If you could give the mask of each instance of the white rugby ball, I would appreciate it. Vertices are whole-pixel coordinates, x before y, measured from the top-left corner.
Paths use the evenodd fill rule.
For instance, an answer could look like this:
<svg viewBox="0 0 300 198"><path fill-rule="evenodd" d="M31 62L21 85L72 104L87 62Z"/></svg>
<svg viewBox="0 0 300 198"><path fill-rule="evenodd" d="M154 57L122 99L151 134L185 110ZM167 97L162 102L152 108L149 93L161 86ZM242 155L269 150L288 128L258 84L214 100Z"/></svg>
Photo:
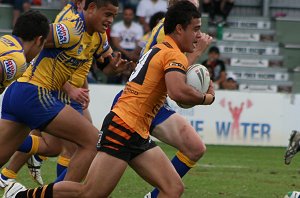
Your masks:
<svg viewBox="0 0 300 198"><path fill-rule="evenodd" d="M191 85L193 87L197 90L202 93L206 93L208 89L210 82L210 75L208 69L204 66L200 64L194 64L189 67L186 74L187 78L187 84ZM176 103L182 108L190 108L194 106L192 105L187 105Z"/></svg>

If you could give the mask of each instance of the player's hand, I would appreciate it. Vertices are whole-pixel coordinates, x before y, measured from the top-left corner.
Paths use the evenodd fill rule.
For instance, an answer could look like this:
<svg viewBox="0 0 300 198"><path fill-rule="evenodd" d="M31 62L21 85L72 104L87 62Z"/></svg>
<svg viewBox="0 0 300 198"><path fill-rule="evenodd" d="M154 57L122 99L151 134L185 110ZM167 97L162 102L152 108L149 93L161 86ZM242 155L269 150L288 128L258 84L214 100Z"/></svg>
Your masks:
<svg viewBox="0 0 300 198"><path fill-rule="evenodd" d="M73 100L81 104L84 110L85 109L88 107L90 100L89 94L89 90L84 88L77 88L73 87L75 88L71 90L68 93L69 97Z"/></svg>
<svg viewBox="0 0 300 198"><path fill-rule="evenodd" d="M208 47L211 43L213 38L207 34L205 33L201 33L201 34L200 38L198 38L195 50L194 51L202 54Z"/></svg>
<svg viewBox="0 0 300 198"><path fill-rule="evenodd" d="M208 94L212 94L210 95L215 96L214 85L213 81L211 79L210 82L208 89L206 93Z"/></svg>
<svg viewBox="0 0 300 198"><path fill-rule="evenodd" d="M193 52L188 54L187 57L190 65L195 64L195 63L199 58L205 51L209 45L210 45L212 41L212 37L205 33L201 33L199 39L198 37L197 42L196 44Z"/></svg>

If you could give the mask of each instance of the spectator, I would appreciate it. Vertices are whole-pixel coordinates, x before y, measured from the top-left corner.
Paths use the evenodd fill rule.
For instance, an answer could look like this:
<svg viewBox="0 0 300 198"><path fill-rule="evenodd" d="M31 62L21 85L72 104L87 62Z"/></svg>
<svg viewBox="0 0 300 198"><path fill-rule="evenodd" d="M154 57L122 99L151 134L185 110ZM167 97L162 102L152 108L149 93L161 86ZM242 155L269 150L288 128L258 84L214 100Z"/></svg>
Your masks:
<svg viewBox="0 0 300 198"><path fill-rule="evenodd" d="M210 73L211 79L214 83L215 85L215 89L222 88L222 85L226 79L226 70L224 61L220 60L220 55L219 48L214 46L210 48L208 52L208 59L203 62L202 64L205 66L206 66Z"/></svg>
<svg viewBox="0 0 300 198"><path fill-rule="evenodd" d="M122 55L122 58L136 62L139 57L140 56L133 51L136 49L138 43L141 39L143 36L143 30L142 26L138 23L134 22L134 18L135 16L134 12L134 8L130 6L125 6L123 12L123 20L114 24L111 29L110 35L111 39L111 43L115 49L116 51L120 51ZM118 84L122 84L126 82L131 72L132 71L127 71L122 74L118 76L108 78L108 83Z"/></svg>
<svg viewBox="0 0 300 198"><path fill-rule="evenodd" d="M165 14L165 12L158 12L153 15L152 16L150 19L149 25L150 29L150 31L144 35L142 39L140 40L136 49L135 52L138 55L140 55L141 50L145 47L151 35L151 33L154 27L158 24L160 20L164 18Z"/></svg>
<svg viewBox="0 0 300 198"><path fill-rule="evenodd" d="M136 56L133 52L137 45L143 36L143 29L141 25L133 21L135 16L133 7L127 6L125 8L124 6L123 16L123 20L116 23L112 26L110 34L111 39L111 43L115 49L116 50L121 52L123 58L137 62L136 61L138 60L138 56Z"/></svg>
<svg viewBox="0 0 300 198"><path fill-rule="evenodd" d="M204 0L203 3L203 11L207 13L209 13L210 21L210 23L215 24L221 23L225 24L228 16L234 4L234 0ZM216 15L219 15L223 18L220 20L216 21L215 18Z"/></svg>
<svg viewBox="0 0 300 198"><path fill-rule="evenodd" d="M16 22L16 21L22 12L28 11L31 7L30 0L2 0L2 1L0 0L1 3L6 4L11 4L13 7L13 12L12 27L14 27L14 26Z"/></svg>
<svg viewBox="0 0 300 198"><path fill-rule="evenodd" d="M238 89L238 85L237 80L235 74L231 73L230 73L228 74L227 75L226 80L223 82L220 88L221 89L232 90L236 90Z"/></svg>
<svg viewBox="0 0 300 198"><path fill-rule="evenodd" d="M138 5L137 7L137 11L136 15L139 17L139 21L143 26L145 34L146 33L150 31L149 22L152 15L160 11L165 12L167 11L167 2L164 0L141 0Z"/></svg>

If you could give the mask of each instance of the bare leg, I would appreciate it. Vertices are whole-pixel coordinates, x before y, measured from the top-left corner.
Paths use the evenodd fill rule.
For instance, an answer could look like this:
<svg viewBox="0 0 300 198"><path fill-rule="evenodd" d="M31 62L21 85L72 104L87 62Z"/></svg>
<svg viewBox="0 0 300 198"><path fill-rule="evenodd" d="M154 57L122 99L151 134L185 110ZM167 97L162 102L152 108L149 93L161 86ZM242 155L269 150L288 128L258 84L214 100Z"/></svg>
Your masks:
<svg viewBox="0 0 300 198"><path fill-rule="evenodd" d="M28 134L29 134L30 130L29 128L22 124L14 122L7 120L0 119L0 144L5 150L0 151L0 163L1 167L5 164L17 149Z"/></svg>
<svg viewBox="0 0 300 198"><path fill-rule="evenodd" d="M76 181L80 182L86 174L87 171L96 153L96 148L95 148L98 138L98 129L93 126L88 120L83 118L79 113L70 106L66 105L62 111L57 115L45 129L45 131L53 135L70 141L77 144L78 148L71 160L65 180Z"/></svg>
<svg viewBox="0 0 300 198"><path fill-rule="evenodd" d="M130 166L146 181L152 185L158 188L160 192L158 197L171 197L173 198L180 197L184 190L183 182L182 184L181 179L167 157L158 146L145 152L139 155L130 162Z"/></svg>
<svg viewBox="0 0 300 198"><path fill-rule="evenodd" d="M102 152L98 152L98 153L92 163L86 178L83 184L72 182L65 182L65 181L54 184L53 198L66 197L70 198L77 197L85 198L98 197L96 198L108 197L115 187L126 169L127 165L125 161L119 159ZM97 185L94 184L101 184L101 188Z"/></svg>
<svg viewBox="0 0 300 198"><path fill-rule="evenodd" d="M190 124L187 120L177 113L175 113L166 120L154 128L152 135L162 141L176 148L180 151L191 160L196 162L202 157L206 150L206 148L200 137L195 130Z"/></svg>

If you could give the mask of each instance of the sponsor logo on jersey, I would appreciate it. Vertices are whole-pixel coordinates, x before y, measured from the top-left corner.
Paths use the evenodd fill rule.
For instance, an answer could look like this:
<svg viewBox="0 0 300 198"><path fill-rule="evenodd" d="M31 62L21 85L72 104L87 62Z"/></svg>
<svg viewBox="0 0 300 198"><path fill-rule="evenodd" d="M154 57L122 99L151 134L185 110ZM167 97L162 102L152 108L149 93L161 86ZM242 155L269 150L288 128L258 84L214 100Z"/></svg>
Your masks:
<svg viewBox="0 0 300 198"><path fill-rule="evenodd" d="M80 45L77 51L78 56L83 50L83 47L84 46Z"/></svg>
<svg viewBox="0 0 300 198"><path fill-rule="evenodd" d="M103 50L105 51L106 50L109 48L109 44L107 40L106 41L103 46Z"/></svg>
<svg viewBox="0 0 300 198"><path fill-rule="evenodd" d="M17 71L17 67L15 62L11 59L3 61L4 66L6 73L6 79L8 80L12 80L15 76Z"/></svg>
<svg viewBox="0 0 300 198"><path fill-rule="evenodd" d="M172 62L168 65L172 66L179 67L184 69L184 67L181 63L173 62Z"/></svg>
<svg viewBox="0 0 300 198"><path fill-rule="evenodd" d="M58 39L59 44L65 44L69 43L70 37L70 35L67 28L64 24L57 24L56 27L56 32Z"/></svg>
<svg viewBox="0 0 300 198"><path fill-rule="evenodd" d="M15 46L15 44L10 40L4 37L2 37L1 36L0 41L4 43L5 45L13 47L11 46Z"/></svg>

